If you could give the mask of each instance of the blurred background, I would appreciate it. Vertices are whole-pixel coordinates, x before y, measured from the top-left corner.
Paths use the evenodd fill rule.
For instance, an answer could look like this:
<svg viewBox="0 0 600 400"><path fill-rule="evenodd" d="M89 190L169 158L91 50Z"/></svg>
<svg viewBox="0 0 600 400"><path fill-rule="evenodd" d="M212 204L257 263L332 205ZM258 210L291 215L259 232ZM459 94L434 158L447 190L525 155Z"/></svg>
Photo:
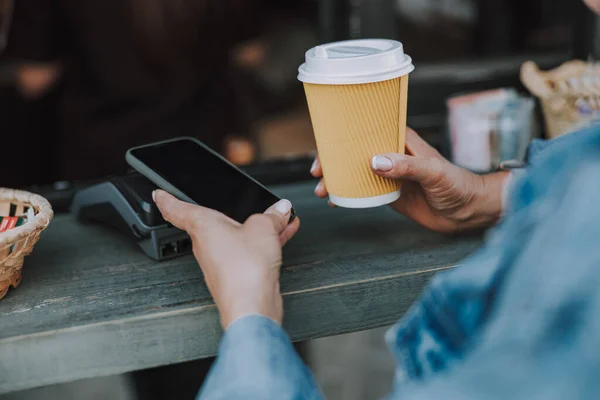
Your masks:
<svg viewBox="0 0 600 400"><path fill-rule="evenodd" d="M353 38L379 37L400 39L417 67L410 79L409 124L447 156L449 152L446 134L446 99L452 94L504 86L519 87L519 68L524 60L534 60L543 68L553 67L576 56L586 58L594 52L589 39L596 26L580 1L509 0L500 2L469 0L384 0L212 1L118 0L81 2L61 0L0 0L4 42L6 47L0 59L0 116L3 147L8 149L0 160L0 182L7 187L101 178L126 171L123 154L132 145L180 135L195 135L239 164L255 164L263 161L301 158L314 151L314 141L302 87L295 77L306 50L318 43Z"/></svg>
<svg viewBox="0 0 600 400"><path fill-rule="evenodd" d="M302 86L296 79L297 68L303 61L305 51L318 43L355 38L380 37L400 40L417 68L410 78L408 124L445 155L449 156L446 100L454 94L508 86L523 91L518 74L523 61L533 60L542 68L552 68L568 60L596 56L597 21L579 0L291 0L281 1L269 0L0 0L0 131L3 152L0 158L0 185L58 191L72 189L87 182L126 172L124 153L130 147L159 139L187 135L198 137L269 185L307 179L315 148L310 121ZM382 329L312 341L303 350L328 397L334 399L376 398L389 390L394 365L383 345ZM134 394L125 377L80 383L5 398L131 398Z"/></svg>

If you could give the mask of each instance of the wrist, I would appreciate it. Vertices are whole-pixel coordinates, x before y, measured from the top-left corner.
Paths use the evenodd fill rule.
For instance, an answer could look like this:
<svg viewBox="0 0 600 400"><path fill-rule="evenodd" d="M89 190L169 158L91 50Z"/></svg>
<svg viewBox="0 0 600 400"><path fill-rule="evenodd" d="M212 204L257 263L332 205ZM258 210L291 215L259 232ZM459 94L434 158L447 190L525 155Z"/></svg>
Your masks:
<svg viewBox="0 0 600 400"><path fill-rule="evenodd" d="M224 293L223 299L216 304L219 309L222 326L224 330L236 320L246 315L261 315L269 318L281 325L283 317L283 302L279 287L279 282L266 285L248 285L243 288L231 289L230 294Z"/></svg>
<svg viewBox="0 0 600 400"><path fill-rule="evenodd" d="M486 228L496 223L501 217L503 210L503 195L504 185L510 174L507 170L499 172L477 176L478 183L475 185L476 189L472 199L467 207L467 212L468 218L464 226L469 229L475 229Z"/></svg>

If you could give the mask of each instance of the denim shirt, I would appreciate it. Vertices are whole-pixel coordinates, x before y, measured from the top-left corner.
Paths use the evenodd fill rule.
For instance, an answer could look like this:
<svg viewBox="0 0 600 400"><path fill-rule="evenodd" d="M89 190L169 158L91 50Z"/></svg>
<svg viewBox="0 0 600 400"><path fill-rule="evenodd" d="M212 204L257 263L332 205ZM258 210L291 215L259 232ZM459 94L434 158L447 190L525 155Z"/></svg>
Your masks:
<svg viewBox="0 0 600 400"><path fill-rule="evenodd" d="M594 399L600 396L600 223L600 129L594 128L565 136L549 142L535 141L530 146L528 172L514 181L503 220L488 233L484 246L455 269L438 274L400 322L387 332L386 340L396 360L396 371L391 399L545 399ZM280 326L266 317L251 315L235 321L226 331L221 341L218 357L199 395L199 399L319 399L323 397L310 372L295 352L288 336Z"/></svg>

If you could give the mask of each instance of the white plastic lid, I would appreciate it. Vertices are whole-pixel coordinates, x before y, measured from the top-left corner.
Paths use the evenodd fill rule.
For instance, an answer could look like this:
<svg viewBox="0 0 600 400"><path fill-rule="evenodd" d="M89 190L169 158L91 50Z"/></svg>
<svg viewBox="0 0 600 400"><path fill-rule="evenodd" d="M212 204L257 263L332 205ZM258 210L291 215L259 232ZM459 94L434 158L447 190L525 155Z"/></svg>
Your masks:
<svg viewBox="0 0 600 400"><path fill-rule="evenodd" d="M305 55L305 63L300 66L298 78L301 82L320 84L356 84L376 82L392 79L408 74L414 70L411 58L404 53L402 43L393 40L381 39L363 39L338 42L317 46L307 51Z"/></svg>

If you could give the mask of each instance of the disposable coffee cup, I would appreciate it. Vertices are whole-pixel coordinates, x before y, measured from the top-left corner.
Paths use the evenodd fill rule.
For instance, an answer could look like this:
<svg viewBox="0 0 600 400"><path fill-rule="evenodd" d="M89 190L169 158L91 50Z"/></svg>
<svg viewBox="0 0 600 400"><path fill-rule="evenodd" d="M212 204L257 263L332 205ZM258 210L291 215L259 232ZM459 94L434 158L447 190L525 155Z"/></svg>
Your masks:
<svg viewBox="0 0 600 400"><path fill-rule="evenodd" d="M400 182L380 177L373 173L370 165L372 157L377 154L394 152L404 153L406 130L406 115L408 74L414 70L411 58L404 53L402 44L398 41L379 39L366 39L339 42L322 45L311 49L305 54L305 63L300 66L298 79L303 82L325 181L331 202L341 207L354 208L376 207L393 202L400 197Z"/></svg>

